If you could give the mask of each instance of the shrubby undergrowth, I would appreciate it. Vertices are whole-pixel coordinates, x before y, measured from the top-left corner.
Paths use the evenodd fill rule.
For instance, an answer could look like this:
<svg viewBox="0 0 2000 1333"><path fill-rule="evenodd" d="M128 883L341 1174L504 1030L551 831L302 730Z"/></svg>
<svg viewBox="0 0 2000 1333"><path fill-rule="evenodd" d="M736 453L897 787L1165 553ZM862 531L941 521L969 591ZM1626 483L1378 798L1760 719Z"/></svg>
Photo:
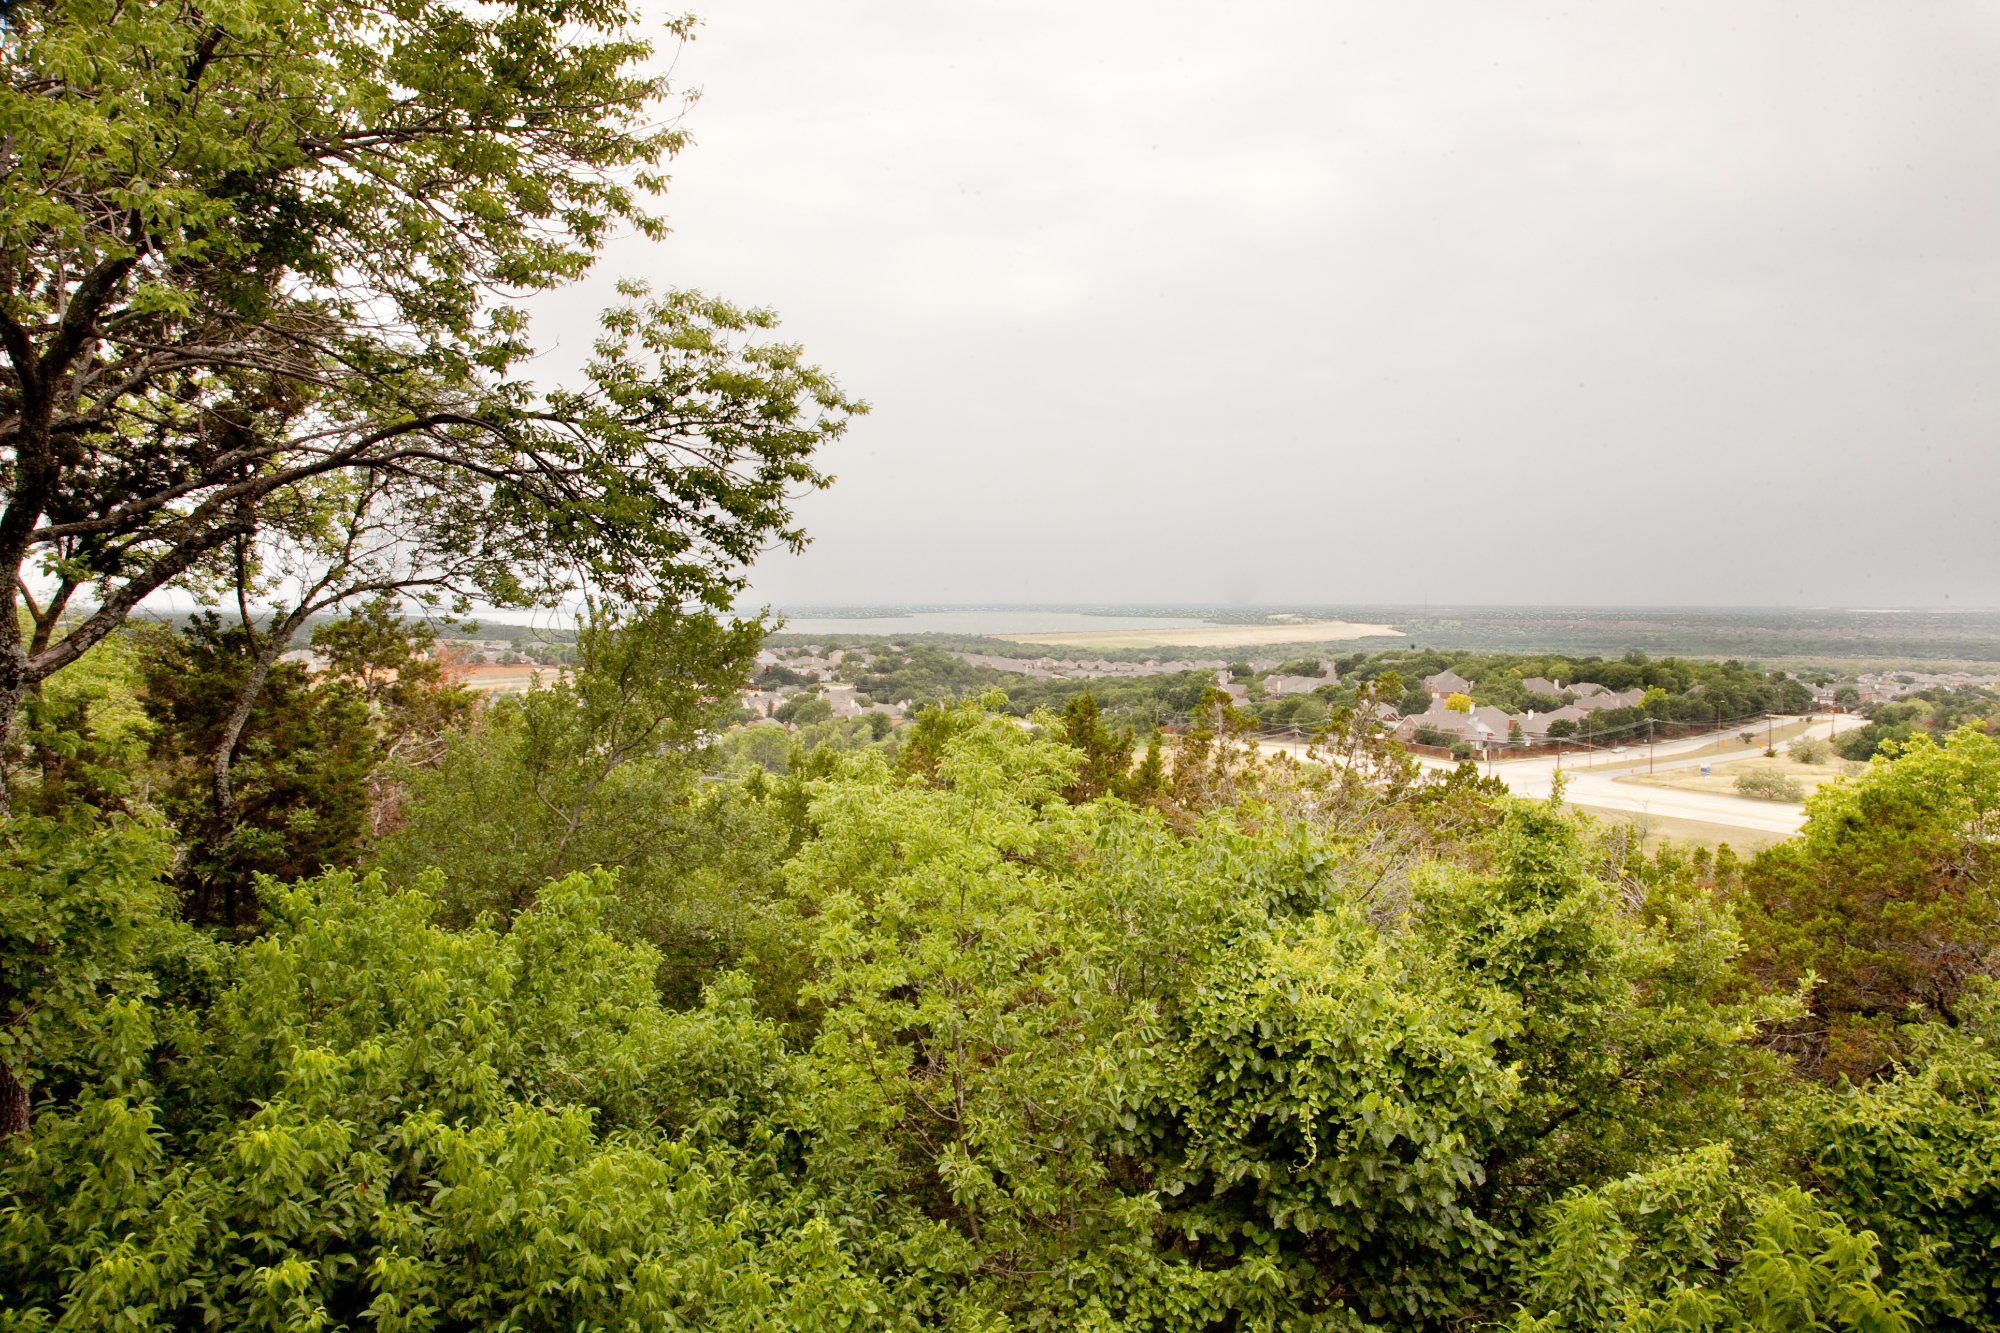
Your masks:
<svg viewBox="0 0 2000 1333"><path fill-rule="evenodd" d="M711 852L570 872L515 901L450 867L265 884L262 937L217 945L171 921L158 835L133 822L15 821L7 929L9 1009L41 1015L7 1050L35 1079L36 1122L0 1171L3 1327L1445 1329L1982 1329L1995 1320L1996 1004L1979 974L1962 979L1944 1025L1907 1011L1893 1062L1860 1081L1815 1082L1793 1073L1786 1040L1838 987L1758 982L1733 905L1787 883L1824 838L1866 838L1844 812L1912 784L1931 793L1944 753L1878 762L1851 793L1818 799L1807 839L1749 865L1639 856L1558 810L1469 789L1384 800L1387 784L1258 764L1214 737L1205 780L1227 775L1228 799L1203 799L1190 768L1173 794L1075 799L1081 755L1057 724L1032 732L972 705L931 717L893 756L871 747L669 797L677 819L763 831L737 900ZM34 966L52 919L98 920L93 957ZM1971 775L2000 771L1990 741L1963 737L1950 750ZM499 726L477 764L498 764L518 719ZM693 923L731 915L698 958Z"/></svg>

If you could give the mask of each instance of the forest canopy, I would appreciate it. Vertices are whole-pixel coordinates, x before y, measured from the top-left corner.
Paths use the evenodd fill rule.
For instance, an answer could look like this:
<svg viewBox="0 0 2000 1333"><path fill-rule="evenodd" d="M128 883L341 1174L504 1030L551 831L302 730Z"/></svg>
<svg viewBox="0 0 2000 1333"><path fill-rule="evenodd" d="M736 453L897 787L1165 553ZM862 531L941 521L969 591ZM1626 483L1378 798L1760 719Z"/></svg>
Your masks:
<svg viewBox="0 0 2000 1333"><path fill-rule="evenodd" d="M411 1326L1024 1327L1983 1328L1992 1324L1996 1048L1990 876L1955 873L1988 842L2000 747L1973 732L1875 764L1854 789L1817 798L1806 838L1750 861L1640 851L1603 827L1469 783L1408 778L1385 749L1371 781L1261 760L1220 738L1153 793L1087 795L1076 788L1086 757L1056 718L1030 732L973 704L929 715L896 752L874 745L770 778L675 785L665 756L628 780L671 813L623 815L622 868L574 868L521 895L404 839L392 859L432 870L345 870L263 888L258 931L238 944L181 923L166 885L167 834L138 820L15 816L11 832L7 926L6 998L37 1016L5 1049L33 1077L38 1115L1 1170L0 1263L18 1326L139 1309L146 1321ZM1889 872L1890 893L1958 904L1959 921L1907 948L1983 949L1984 963L1897 1006L1865 1008L1835 955L1813 986L1760 913L1826 849ZM1932 830L1923 843L1849 819L1851 802L1920 803ZM1878 1055L1859 1068L1844 1040L1806 1051L1795 1031L1861 1023ZM512 839L542 816L489 804L486 838ZM425 801L460 801L450 784L415 791L408 830L427 828ZM1965 800L1934 805L1940 764L1971 784ZM529 781L481 752L485 783ZM664 845L643 837L648 817L683 830Z"/></svg>

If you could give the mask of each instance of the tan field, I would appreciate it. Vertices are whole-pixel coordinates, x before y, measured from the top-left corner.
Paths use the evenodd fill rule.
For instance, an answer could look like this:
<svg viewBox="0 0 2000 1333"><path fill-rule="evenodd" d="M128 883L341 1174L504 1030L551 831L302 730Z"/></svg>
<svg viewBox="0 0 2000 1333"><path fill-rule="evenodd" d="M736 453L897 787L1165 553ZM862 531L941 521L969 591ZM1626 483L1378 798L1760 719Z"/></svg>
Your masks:
<svg viewBox="0 0 2000 1333"><path fill-rule="evenodd" d="M1577 810L1606 822L1628 824L1640 836L1644 848L1651 851L1664 841L1703 846L1712 850L1727 843L1738 854L1753 854L1786 839L1780 834L1694 820L1578 806Z"/></svg>
<svg viewBox="0 0 2000 1333"><path fill-rule="evenodd" d="M1715 766L1709 775L1704 776L1694 769L1679 769L1654 775L1638 774L1622 777L1619 781L1681 790L1736 795L1736 777L1750 773L1766 773L1794 780L1809 794L1826 782L1836 781L1860 771L1864 766L1835 759L1825 764L1803 764L1784 757L1774 759L1758 758Z"/></svg>
<svg viewBox="0 0 2000 1333"><path fill-rule="evenodd" d="M1128 649L1163 648L1230 648L1331 643L1371 637L1403 637L1403 633L1389 626L1338 621L1304 621L1283 623L1201 626L1181 629L1064 631L990 636L1013 642L1073 648Z"/></svg>
<svg viewBox="0 0 2000 1333"><path fill-rule="evenodd" d="M553 681L562 668L551 666L482 664L462 668L462 682L470 689L483 692L504 693L518 692L530 688L538 675L545 682Z"/></svg>

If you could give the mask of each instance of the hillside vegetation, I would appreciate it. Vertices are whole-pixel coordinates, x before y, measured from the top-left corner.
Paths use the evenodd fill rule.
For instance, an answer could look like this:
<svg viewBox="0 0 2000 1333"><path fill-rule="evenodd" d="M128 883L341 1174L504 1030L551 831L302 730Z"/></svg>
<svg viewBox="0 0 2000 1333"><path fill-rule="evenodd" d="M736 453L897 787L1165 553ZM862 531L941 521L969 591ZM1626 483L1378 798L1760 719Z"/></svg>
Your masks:
<svg viewBox="0 0 2000 1333"><path fill-rule="evenodd" d="M2000 816L2000 742L1972 730L1912 747L1813 799L1807 834L1753 860L1659 852L1472 778L1421 776L1367 727L1354 731L1341 772L1260 760L1222 731L1196 729L1169 770L1083 708L1026 729L976 703L930 712L881 743L795 754L787 774L701 782L699 698L632 685L631 663L691 646L640 627L584 635L585 671L457 725L424 768L388 766L397 813L341 857L355 868L243 887L256 902L221 929L189 923L188 853L147 810L17 812L8 828L3 950L9 1062L33 1091L34 1121L0 1166L0 1272L12 1327L90 1323L131 1310L139 1323L369 1327L1356 1328L1985 1328L1995 1319L1996 1004L1993 821Z"/></svg>

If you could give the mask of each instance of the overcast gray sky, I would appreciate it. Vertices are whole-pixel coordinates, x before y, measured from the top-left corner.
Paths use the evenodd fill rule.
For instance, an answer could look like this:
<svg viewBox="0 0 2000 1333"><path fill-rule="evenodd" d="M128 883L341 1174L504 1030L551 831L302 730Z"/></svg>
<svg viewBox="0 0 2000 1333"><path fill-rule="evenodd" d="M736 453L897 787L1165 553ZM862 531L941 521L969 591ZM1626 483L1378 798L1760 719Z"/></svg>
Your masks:
<svg viewBox="0 0 2000 1333"><path fill-rule="evenodd" d="M702 90L665 207L676 233L664 246L621 245L606 268L779 308L788 333L876 407L829 456L839 483L801 507L814 546L759 566L756 592L779 603L887 601L1226 601L1996 605L2000 593L2000 7L1952 0L1634 4L1053 2L705 0L700 38L678 55L678 79ZM600 288L544 307L542 325L575 351Z"/></svg>

